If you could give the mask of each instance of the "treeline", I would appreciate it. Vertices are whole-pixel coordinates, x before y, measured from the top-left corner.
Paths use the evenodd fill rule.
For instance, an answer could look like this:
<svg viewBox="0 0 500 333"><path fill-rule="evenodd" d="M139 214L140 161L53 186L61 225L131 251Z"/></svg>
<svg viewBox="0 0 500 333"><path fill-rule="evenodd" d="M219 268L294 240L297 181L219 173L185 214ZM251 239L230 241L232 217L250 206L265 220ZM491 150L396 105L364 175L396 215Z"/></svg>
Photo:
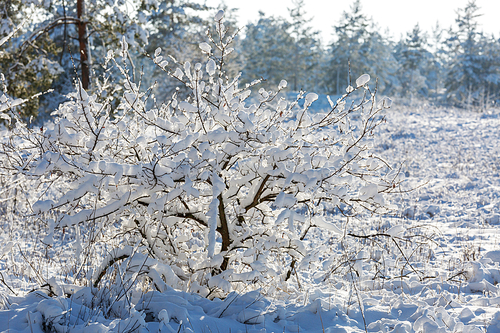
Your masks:
<svg viewBox="0 0 500 333"><path fill-rule="evenodd" d="M421 30L418 24L397 42L380 32L379 26L363 12L361 2L356 0L348 11L343 13L340 19L333 28L333 42L324 47L320 42L318 33L312 30L303 10L303 0L294 1L295 7L289 10L289 18L266 17L262 12L258 21L247 26L245 36L242 40L243 74L249 79L258 76L266 77L273 86L283 77L290 81L294 90L304 89L329 94L343 94L346 85L363 73L367 73L378 80L379 91L387 95L411 99L424 98L456 106L487 108L500 99L500 40L479 30L480 8L471 0L464 8L458 9L455 25L447 30L437 26L429 33Z"/></svg>
<svg viewBox="0 0 500 333"><path fill-rule="evenodd" d="M360 0L354 2L349 11L344 12L332 28L332 41L326 45L320 40L319 33L313 30L302 0L292 0L287 17L266 16L263 12L257 21L239 29L234 16L236 11L225 7L229 35L238 32L230 73L242 72L242 82L249 83L258 78L265 79L263 87L276 87L283 78L289 82L289 89L295 91L303 90L332 95L343 94L346 85L363 73L367 73L378 80L378 91L386 95L412 100L424 98L440 103L463 107L487 108L500 100L500 39L480 31L480 9L473 0L457 11L456 24L448 30L435 26L432 32L425 32L417 25L397 42L381 32L379 26L363 10ZM146 88L155 84L153 91L160 101L175 93L182 94L176 87L179 83L162 75L160 66L153 67L147 58L159 47L167 54L166 61L183 63L184 59L202 57L198 44L206 37L207 19L215 10L192 0L167 0L157 1L135 0L7 0L0 3L0 42L10 35L14 35L0 46L0 73L5 74L1 79L4 92L15 98L28 99L21 111L25 117L41 114L59 104L71 90L75 78L79 77L84 84L88 80L88 88L103 94L117 94L120 86L114 83L114 73L106 65L108 52L119 53L122 47L128 47L128 57L123 61L135 82ZM54 92L39 95L50 89Z"/></svg>

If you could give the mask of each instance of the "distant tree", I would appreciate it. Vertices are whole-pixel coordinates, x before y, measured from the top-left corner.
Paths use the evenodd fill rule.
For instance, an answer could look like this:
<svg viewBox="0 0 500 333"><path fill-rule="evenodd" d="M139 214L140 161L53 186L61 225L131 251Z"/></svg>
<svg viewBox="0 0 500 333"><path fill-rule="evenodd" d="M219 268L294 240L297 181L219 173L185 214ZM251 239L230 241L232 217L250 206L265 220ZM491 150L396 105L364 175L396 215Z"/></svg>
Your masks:
<svg viewBox="0 0 500 333"><path fill-rule="evenodd" d="M289 9L290 20L279 17L267 17L261 11L259 20L255 23L248 24L245 31L245 37L241 42L241 52L244 56L243 62L244 64L242 81L248 83L250 78L261 77L267 81L263 84L268 87L278 84L281 79L285 79L291 83L290 88L294 91L314 89L318 86L319 66L322 53L321 45L318 36L318 32L313 31L309 25L310 19L306 19L303 0L293 1L294 7Z"/></svg>
<svg viewBox="0 0 500 333"><path fill-rule="evenodd" d="M431 54L427 49L427 39L417 23L410 33L408 31L406 38L399 41L396 46L394 54L399 65L398 72L398 78L401 85L400 90L403 95L412 97L417 94L428 96L428 88L426 78L428 63L431 59Z"/></svg>
<svg viewBox="0 0 500 333"><path fill-rule="evenodd" d="M440 27L439 22L433 27L429 40L428 38L428 44L430 52L430 57L427 62L426 79L427 85L429 89L429 96L432 96L436 101L442 99L444 87L445 67L447 61L447 57L444 40L445 40L445 30Z"/></svg>
<svg viewBox="0 0 500 333"><path fill-rule="evenodd" d="M182 63L187 60L195 60L201 61L202 55L198 46L200 42L206 38L206 30L207 22L203 17L210 9L210 7L191 0L166 0L158 3L158 6L153 7L149 10L144 1L141 7L148 26L148 45L144 47L146 52L152 56L158 47L172 58L164 59L171 62L175 61ZM155 87L153 90L159 101L163 101L169 99L174 92L178 89L178 81L174 79L165 78L160 68L151 65L150 59L146 59L140 58L136 67L140 67L142 71L150 73L147 77L141 77L142 83L150 86L161 77L162 82ZM184 90L179 93L185 93Z"/></svg>
<svg viewBox="0 0 500 333"><path fill-rule="evenodd" d="M389 39L380 33L377 25L372 22L367 39L362 47L364 57L366 57L363 63L364 69L362 72L368 73L378 80L378 89L386 94L394 94L399 84L399 82L395 74L397 69L397 62L392 52L393 44Z"/></svg>
<svg viewBox="0 0 500 333"><path fill-rule="evenodd" d="M484 36L481 40L482 47L481 47L484 53L484 57L483 62L484 72L486 76L484 80L483 89L480 93L481 108L484 109L492 103L496 103L500 101L500 39L498 39L493 36Z"/></svg>
<svg viewBox="0 0 500 333"><path fill-rule="evenodd" d="M349 12L343 12L341 20L334 28L334 41L330 44L329 53L329 59L324 67L325 77L325 85L329 93L342 94L344 86L353 84L351 79L357 77L362 73L367 73L378 79L380 88L390 90L394 84L393 73L396 67L391 52L392 46L388 40L379 32L377 25L362 12L361 2L357 0L352 5Z"/></svg>
<svg viewBox="0 0 500 333"><path fill-rule="evenodd" d="M146 17L148 24L151 25L149 40L149 44L146 48L147 52L152 54L157 47L161 47L163 51L180 61L186 60L189 56L190 52L186 52L186 46L198 50L199 41L205 38L205 29L207 22L201 17L203 12L210 10L207 6L193 1L185 0L166 0L159 3L158 7L152 9ZM143 9L147 11L147 7L143 3Z"/></svg>
<svg viewBox="0 0 500 333"><path fill-rule="evenodd" d="M452 103L463 107L478 106L484 106L487 97L491 95L490 89L498 82L498 74L493 62L490 61L492 53L490 52L495 48L490 48L490 44L493 40L478 30L479 7L476 4L475 0L470 0L464 8L457 11L457 16L456 20L457 26L456 30L450 30L450 37L446 40L449 56L449 60L447 66L447 76L445 82L445 86L447 90L447 98Z"/></svg>
<svg viewBox="0 0 500 333"><path fill-rule="evenodd" d="M317 88L318 78L320 74L318 70L322 51L318 32L313 30L309 25L312 19L307 19L304 10L304 0L293 0L294 7L289 9L289 14L291 19L290 24L290 34L294 42L290 46L290 50L294 65L290 73L286 76L291 82L293 91L297 91L301 89L310 90Z"/></svg>
<svg viewBox="0 0 500 333"><path fill-rule="evenodd" d="M264 13L260 12L258 21L247 25L245 31L245 37L241 42L241 52L244 56L244 66L242 70L242 83L248 83L257 78L265 78L264 87L277 86L282 79L288 79L293 75L292 71L295 67L294 58L291 54L294 43L294 39L290 32L291 24L282 18L272 17L274 16L266 17Z"/></svg>
<svg viewBox="0 0 500 333"><path fill-rule="evenodd" d="M368 28L370 25L370 19L363 13L360 0L356 0L350 7L350 12L344 11L341 20L334 28L334 41L330 46L330 58L326 72L326 77L329 91L338 94L343 94L342 88L351 83L351 77L363 71L365 67L366 54L363 49L363 44L368 40L369 36ZM351 70L351 76L349 70Z"/></svg>

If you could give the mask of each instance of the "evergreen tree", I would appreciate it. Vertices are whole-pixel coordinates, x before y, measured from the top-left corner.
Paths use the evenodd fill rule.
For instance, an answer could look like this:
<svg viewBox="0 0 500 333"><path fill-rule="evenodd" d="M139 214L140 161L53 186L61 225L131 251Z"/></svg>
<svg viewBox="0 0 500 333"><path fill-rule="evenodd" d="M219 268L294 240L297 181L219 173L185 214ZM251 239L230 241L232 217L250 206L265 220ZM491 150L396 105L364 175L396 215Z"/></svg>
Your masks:
<svg viewBox="0 0 500 333"><path fill-rule="evenodd" d="M4 76L7 94L13 97L28 100L18 109L22 116L27 117L36 115L40 105L40 99L34 96L41 92L48 90L61 73L62 69L56 61L56 54L60 52L60 48L49 35L45 34L31 43L29 48L20 48L27 36L31 34L30 28L35 30L36 26L26 19L41 11L48 9L42 5L28 4L21 0L13 0L0 3L0 41L10 35L14 36L1 44L0 57L0 71Z"/></svg>
<svg viewBox="0 0 500 333"><path fill-rule="evenodd" d="M292 71L294 67L294 59L291 55L291 50L294 40L290 32L290 23L282 18L277 18L272 16L266 17L264 13L260 12L259 20L255 23L251 23L246 26L246 30L245 37L242 41L242 53L244 56L244 62L242 82L248 83L255 78L262 78L266 80L263 84L266 87L277 86L282 79L291 81Z"/></svg>
<svg viewBox="0 0 500 333"><path fill-rule="evenodd" d="M402 95L412 97L417 94L428 96L428 88L426 78L428 63L431 58L431 54L427 49L427 39L417 23L410 33L408 31L406 38L399 41L395 48L395 52L394 53L399 65L397 74L401 87L400 87Z"/></svg>
<svg viewBox="0 0 500 333"><path fill-rule="evenodd" d="M446 51L443 47L445 36L444 38L445 31L440 26L438 21L432 29L431 37L428 41L429 49L430 51L426 69L426 78L427 86L429 89L429 97L432 96L436 101L443 97L444 84L446 59L447 56Z"/></svg>
<svg viewBox="0 0 500 333"><path fill-rule="evenodd" d="M306 90L316 89L319 73L318 69L322 51L317 31L313 31L309 24L312 19L306 19L304 9L304 0L293 0L294 7L288 10L291 19L290 34L294 41L291 47L291 56L295 65L289 76L293 91L297 91L301 89Z"/></svg>
<svg viewBox="0 0 500 333"><path fill-rule="evenodd" d="M386 94L393 95L396 89L399 85L396 75L397 67L397 63L392 53L393 45L387 38L378 32L378 28L376 24L372 22L368 35L368 37L362 46L362 51L365 57L362 67L364 69L354 74L359 75L363 73L367 73L378 80L378 89ZM355 76L356 79L359 76Z"/></svg>
<svg viewBox="0 0 500 333"><path fill-rule="evenodd" d="M344 11L341 19L338 25L334 26L335 40L330 46L330 59L326 70L327 90L336 94L343 94L342 88L351 84L351 77L355 76L363 72L366 67L365 62L367 49L362 46L369 38L368 28L371 22L362 11L360 0L356 0L352 5L349 12Z"/></svg>
<svg viewBox="0 0 500 333"><path fill-rule="evenodd" d="M258 22L247 25L245 37L242 41L242 54L244 54L243 82L249 83L248 78L262 77L266 80L264 87L276 86L283 78L289 82L293 91L315 89L318 84L319 66L322 53L321 46L318 36L318 32L313 31L309 25L310 19L305 19L304 4L302 0L293 1L294 7L289 9L290 21L280 17L267 17L261 12Z"/></svg>
<svg viewBox="0 0 500 333"><path fill-rule="evenodd" d="M148 54L153 55L156 49L160 48L164 54L171 57L164 56L168 62L176 61L182 63L188 59L191 59L198 62L203 58L199 48L199 43L206 38L206 32L204 27L208 25L207 21L203 18L203 13L207 12L210 8L208 6L189 0L166 0L159 3L158 7L153 7L146 17L149 27L150 34L148 39L149 43L145 49ZM155 81L161 79L161 84L156 86L154 92L157 98L161 101L167 100L178 88L179 81L171 78L165 80L162 69L151 63L150 59L137 59L142 70L151 74L141 78L142 82L147 86L152 86ZM148 8L143 2L141 8L146 12ZM180 91L181 94L187 91Z"/></svg>
<svg viewBox="0 0 500 333"><path fill-rule="evenodd" d="M481 16L479 13L479 8L476 4L475 0L470 0L464 9L458 9L456 22L458 26L456 30L451 30L447 43L450 57L447 68L448 69L445 84L447 91L447 98L452 103L463 107L478 106L484 106L486 101L485 98L489 95L488 91L491 84L497 82L495 74L495 69L491 64L488 54L489 44L489 38L479 31L478 26L477 18Z"/></svg>
<svg viewBox="0 0 500 333"><path fill-rule="evenodd" d="M490 104L499 101L500 97L500 40L493 37L495 36L487 36L483 35L481 41L481 49L483 53L482 60L484 80L482 88L480 92L479 101L483 104L479 106L483 109L487 108Z"/></svg>
<svg viewBox="0 0 500 333"><path fill-rule="evenodd" d="M153 9L147 20L152 27L149 39L149 44L146 50L152 54L157 47L161 47L163 51L169 54L180 61L184 61L187 56L184 44L186 43L194 49L198 49L198 43L205 38L204 28L208 23L201 17L203 12L210 8L206 6L189 0L165 0L160 3L158 7ZM143 4L142 8L147 9Z"/></svg>
<svg viewBox="0 0 500 333"><path fill-rule="evenodd" d="M353 85L352 80L356 78L362 74L367 73L378 79L379 87L382 91L390 92L396 84L394 74L396 64L391 52L392 45L383 35L379 33L377 25L362 12L361 2L357 0L352 5L349 12L344 12L340 21L334 28L335 32L335 40L330 46L330 51L329 60L324 70L325 74L325 85L329 93L340 94L344 93L343 88L347 85Z"/></svg>

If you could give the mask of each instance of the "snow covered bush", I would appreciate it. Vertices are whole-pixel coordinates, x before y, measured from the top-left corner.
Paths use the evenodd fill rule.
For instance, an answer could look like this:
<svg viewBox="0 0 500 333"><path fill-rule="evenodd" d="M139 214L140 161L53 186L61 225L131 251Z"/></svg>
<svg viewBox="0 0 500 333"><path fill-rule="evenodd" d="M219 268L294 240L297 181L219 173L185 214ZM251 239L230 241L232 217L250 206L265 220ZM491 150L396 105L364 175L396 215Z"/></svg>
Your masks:
<svg viewBox="0 0 500 333"><path fill-rule="evenodd" d="M11 177L10 187L15 188L21 181L33 183L29 191L18 196L20 214L47 228L48 234L42 241L49 246L65 232L72 235L80 269L73 272L75 278L83 277L98 286L116 263L125 262L113 275L118 279L125 270L130 273L128 282L145 278L161 291L170 286L210 297L226 294L239 285L254 283L255 287L284 283L305 262L315 259L303 243L312 229L321 227L339 238L346 236L342 221L354 217L361 212L384 213L389 209L383 194L393 191L399 181L398 172L371 151L373 130L385 119L378 113L391 105L389 99L376 100L376 94L368 87L369 75L361 75L325 113L313 114L307 110L319 95L302 91L292 103L279 96L288 83L282 80L275 90L258 89L259 80L240 88L237 77L227 78L224 69L234 35L227 35L222 10L215 16L216 33L199 46L207 56L206 63L180 64L157 49L151 58L157 65L191 91L189 99L179 100L175 94L165 103L158 102L152 94L131 78L127 64L127 45L125 40L116 55L110 50L106 59L107 69L116 66L123 74L123 94L116 110L111 107L117 104L104 94L89 94L79 84L69 100L54 112L54 121L35 129L19 120L13 120L8 140L3 140L1 166L4 176ZM98 254L105 254L105 260L97 265ZM360 97L352 102L354 92Z"/></svg>

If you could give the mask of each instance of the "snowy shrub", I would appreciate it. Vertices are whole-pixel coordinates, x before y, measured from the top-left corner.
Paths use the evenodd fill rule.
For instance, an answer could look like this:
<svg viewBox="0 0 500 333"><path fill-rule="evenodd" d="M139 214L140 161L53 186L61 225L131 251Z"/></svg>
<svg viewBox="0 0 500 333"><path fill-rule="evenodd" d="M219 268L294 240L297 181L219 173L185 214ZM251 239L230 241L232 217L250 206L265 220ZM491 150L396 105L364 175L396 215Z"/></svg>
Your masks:
<svg viewBox="0 0 500 333"><path fill-rule="evenodd" d="M106 60L107 69L116 66L123 75L123 95L117 103L103 94L90 94L78 84L69 102L62 104L54 113L54 121L34 129L18 119L12 121L12 127L2 145L1 167L10 187L24 192L16 209L35 224L43 224L49 231L42 241L49 246L64 233L71 234L80 268L73 273L75 278L84 277L97 286L112 276L113 267L121 263L114 274L115 278L129 274L128 281L152 281L155 288L162 291L169 286L211 297L225 295L239 286L280 284L316 257L304 244L311 230L320 227L339 239L346 236L342 221L357 216L360 212L383 213L389 209L383 194L393 191L399 181L397 170L393 170L371 151L373 130L385 119L378 113L391 105L389 98L378 101L368 85L370 77L363 74L327 112L312 114L307 110L318 97L315 93L300 92L296 100L289 102L277 94L288 85L284 80L273 90L257 89L259 80L241 88L238 83L239 77L227 78L224 70L234 36L227 36L222 10L216 16L216 33L199 46L207 57L206 63L180 64L157 49L152 57L153 62L191 91L189 99L179 100L175 93L169 101L160 104L150 92L131 78L127 64L127 45L125 41L115 55L110 51ZM355 92L362 93L358 102L348 104L346 99ZM29 192L17 185L23 182L32 182ZM104 261L97 264L98 254L104 254Z"/></svg>

